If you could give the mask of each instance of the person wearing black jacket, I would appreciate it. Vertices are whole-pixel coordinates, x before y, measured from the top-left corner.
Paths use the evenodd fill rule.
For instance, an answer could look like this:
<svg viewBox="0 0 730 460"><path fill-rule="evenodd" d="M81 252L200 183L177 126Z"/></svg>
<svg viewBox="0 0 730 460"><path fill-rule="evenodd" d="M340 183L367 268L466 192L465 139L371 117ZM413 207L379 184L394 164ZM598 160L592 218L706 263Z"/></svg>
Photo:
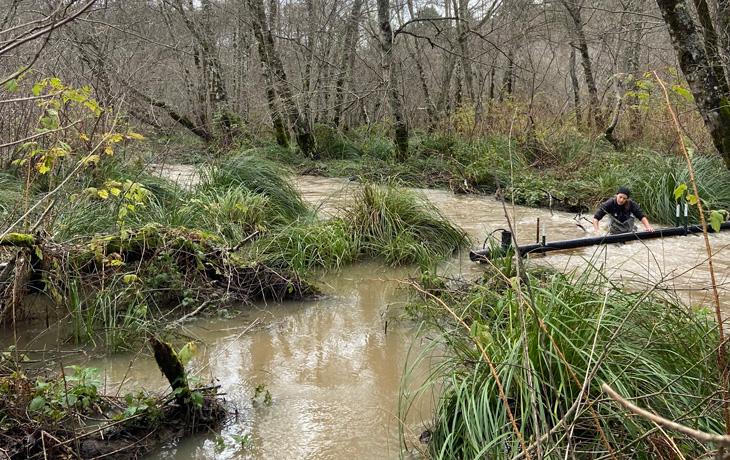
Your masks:
<svg viewBox="0 0 730 460"><path fill-rule="evenodd" d="M593 216L593 226L596 233L600 231L599 226L599 222L604 216L608 214L611 220L608 234L629 233L635 231L635 219L639 220L647 231L652 231L654 230L638 204L634 201L630 199L630 190L626 187L620 187L617 192L615 197L610 198L601 204Z"/></svg>

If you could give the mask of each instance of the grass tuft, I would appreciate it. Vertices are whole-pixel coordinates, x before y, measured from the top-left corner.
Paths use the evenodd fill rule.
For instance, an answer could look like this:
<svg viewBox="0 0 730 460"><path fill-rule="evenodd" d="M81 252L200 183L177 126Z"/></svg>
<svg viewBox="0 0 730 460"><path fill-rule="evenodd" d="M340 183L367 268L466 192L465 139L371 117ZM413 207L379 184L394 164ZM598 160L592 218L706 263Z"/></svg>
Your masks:
<svg viewBox="0 0 730 460"><path fill-rule="evenodd" d="M452 224L426 199L411 191L390 186L379 187L372 185L365 185L345 219L352 225L362 244L362 251L367 255L373 257L383 257L390 265L398 265L414 263L429 264L435 259L446 257L468 243L468 238L465 232Z"/></svg>
<svg viewBox="0 0 730 460"><path fill-rule="evenodd" d="M228 158L221 164L208 170L200 187L203 190L218 189L232 187L239 187L244 188L255 194L264 196L268 201L268 205L274 214L280 215L285 222L294 220L308 213L309 211L296 188L286 179L288 172L285 168L271 161L244 154L240 154Z"/></svg>
<svg viewBox="0 0 730 460"><path fill-rule="evenodd" d="M722 433L724 429L718 395L716 360L717 332L710 316L644 293L627 293L589 279L588 275L575 277L545 273L529 278L530 292L513 283L496 282L490 278L464 292L441 296L471 329L466 330L433 301L418 310L440 334L439 344L447 349L447 356L435 369L428 382L443 389L435 413L430 452L433 458L511 458L522 451L489 368L475 342L482 346L495 366L520 432L528 444L566 418L566 422L542 446L562 459L566 450L592 457L608 454L595 421L618 457L645 458L674 458L665 437L649 422L631 415L601 393L600 385L606 382L626 398L662 416L707 432ZM672 440L685 455L694 459L708 452L709 447L673 431ZM586 394L591 403L584 400L575 414L568 411L579 398L584 381L588 381Z"/></svg>

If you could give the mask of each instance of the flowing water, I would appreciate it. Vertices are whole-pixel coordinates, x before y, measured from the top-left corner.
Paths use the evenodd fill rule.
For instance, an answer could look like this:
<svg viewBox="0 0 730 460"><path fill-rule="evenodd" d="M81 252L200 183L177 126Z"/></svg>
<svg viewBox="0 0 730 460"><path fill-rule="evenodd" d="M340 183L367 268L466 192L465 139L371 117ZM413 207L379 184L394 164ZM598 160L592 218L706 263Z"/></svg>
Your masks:
<svg viewBox="0 0 730 460"><path fill-rule="evenodd" d="M416 272L411 268L393 269L368 261L319 277L326 295L320 300L258 306L241 316L191 320L181 331L203 344L190 366L201 381L218 383L237 415L220 433L189 438L150 457L172 459L247 458L284 459L343 459L398 458L402 449L399 440L399 397L404 371L428 345L414 339L416 333L408 322L397 321L404 297L401 281ZM694 304L708 301L709 281L704 244L700 235L579 249L530 258L531 262L549 265L562 270L584 270L590 264L602 267L610 278L630 286L658 285L659 290L675 290L684 301ZM507 213L521 243L533 243L536 237L536 222L538 217L549 241L587 236L590 223L572 214L507 205L506 209L494 197L454 195L447 191L422 191L450 220L466 230L479 247L487 234L507 225ZM108 386L128 389L141 386L163 390L167 387L153 360L139 353L115 355L86 363L102 369ZM359 186L346 180L302 176L296 180L304 198L326 216L338 212ZM417 456L419 433L427 427L433 405L428 394L417 400L402 426L412 456ZM730 305L730 232L711 236L721 298L725 305ZM449 262L444 269L467 277L479 275L483 267L468 260L467 250ZM196 180L189 168L175 167L163 173L189 185ZM418 364L408 371L413 385L421 381L428 366Z"/></svg>

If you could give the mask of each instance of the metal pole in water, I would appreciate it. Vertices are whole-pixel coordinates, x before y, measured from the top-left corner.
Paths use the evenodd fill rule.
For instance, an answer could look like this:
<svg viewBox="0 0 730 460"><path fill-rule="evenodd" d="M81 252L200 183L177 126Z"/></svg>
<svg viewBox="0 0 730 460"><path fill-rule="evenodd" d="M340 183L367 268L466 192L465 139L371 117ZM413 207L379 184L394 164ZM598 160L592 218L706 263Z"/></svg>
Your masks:
<svg viewBox="0 0 730 460"><path fill-rule="evenodd" d="M515 252L520 256L524 256L528 254L534 254L604 244L624 242L635 240L643 240L675 236L682 236L695 233L703 233L703 228L697 224L691 226L667 228L651 231L618 234L584 238L571 240L553 241L547 244L544 234L542 243L516 247ZM470 251L470 259L473 261L480 261L490 257L490 250ZM510 250L512 233L504 231L502 235L502 251ZM720 231L726 230L730 230L730 222L726 222L720 225ZM714 229L708 226L707 231L714 234Z"/></svg>

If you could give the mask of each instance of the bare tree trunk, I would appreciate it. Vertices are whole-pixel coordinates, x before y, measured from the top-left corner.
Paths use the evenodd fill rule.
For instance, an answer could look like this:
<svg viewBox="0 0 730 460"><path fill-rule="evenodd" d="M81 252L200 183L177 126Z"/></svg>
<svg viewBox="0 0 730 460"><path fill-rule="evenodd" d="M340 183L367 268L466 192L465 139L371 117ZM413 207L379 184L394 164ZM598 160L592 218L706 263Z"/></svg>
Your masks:
<svg viewBox="0 0 730 460"><path fill-rule="evenodd" d="M236 19L236 26L234 40L234 52L235 59L234 64L235 68L234 73L234 89L235 109L240 113L247 114L249 109L248 100L245 96L245 77L248 72L248 54L247 52L248 46L246 29L242 14L238 13Z"/></svg>
<svg viewBox="0 0 730 460"><path fill-rule="evenodd" d="M429 89L425 70L422 61L422 52L420 43L418 38L414 38L414 42L415 52L411 52L411 56L415 62L423 93L427 114L429 131L434 131L436 120L435 109ZM415 18L415 9L413 4L413 0L408 0L407 4L409 12L411 18Z"/></svg>
<svg viewBox="0 0 730 460"><path fill-rule="evenodd" d="M457 20L456 24L457 34L457 39L459 46L461 65L466 91L466 98L468 103L474 103L474 95L473 72L471 64L471 60L468 39L469 34L468 13L468 0L454 0L454 9L457 14Z"/></svg>
<svg viewBox="0 0 730 460"><path fill-rule="evenodd" d="M576 128L579 132L582 131L582 119L580 103L580 88L579 81L577 77L576 66L576 55L575 48L571 45L571 50L569 60L569 71L574 99L574 105Z"/></svg>
<svg viewBox="0 0 730 460"><path fill-rule="evenodd" d="M436 107L436 122L445 117L450 103L449 99L451 95L451 87L455 64L455 55L453 49L443 54L442 61L440 92L437 98ZM453 27L449 21L445 25L445 31L443 32L449 44L453 35ZM444 0L445 17L451 17L451 0Z"/></svg>
<svg viewBox="0 0 730 460"><path fill-rule="evenodd" d="M362 13L363 0L354 0L353 6L346 26L343 47L343 51L339 74L335 88L335 98L333 123L336 127L340 126L344 100L345 84L350 80L356 55L356 46L359 35L359 24Z"/></svg>
<svg viewBox="0 0 730 460"><path fill-rule="evenodd" d="M718 35L713 24L711 14L706 0L694 0L695 5L700 23L702 27L704 41L704 45L708 60L713 69L718 81L718 89L723 95L728 96L730 91L722 63L722 59L720 54L719 41Z"/></svg>
<svg viewBox="0 0 730 460"><path fill-rule="evenodd" d="M314 64L316 43L314 37L316 33L317 25L314 0L305 0L308 22L306 42L306 51L305 56L306 60L302 88L303 86L302 95L303 101L302 106L304 115L307 119L311 119L312 111L311 112L312 94L312 80Z"/></svg>
<svg viewBox="0 0 730 460"><path fill-rule="evenodd" d="M510 48L507 54L507 67L503 76L502 87L501 87L499 99L501 103L505 98L510 98L513 92L514 78L514 52L512 48Z"/></svg>
<svg viewBox="0 0 730 460"><path fill-rule="evenodd" d="M449 101L451 94L451 87L455 65L455 55L452 53L448 53L443 62L441 85L436 107L437 115L439 119L444 117L448 111Z"/></svg>
<svg viewBox="0 0 730 460"><path fill-rule="evenodd" d="M718 30L720 38L720 44L721 48L724 52L724 57L723 62L727 67L730 50L730 0L718 0L717 5L717 18Z"/></svg>
<svg viewBox="0 0 730 460"><path fill-rule="evenodd" d="M679 64L692 92L698 109L713 140L714 145L725 161L726 166L730 169L730 108L728 97L720 94L716 89L720 87L719 79L709 61L701 40L686 4L683 0L657 0L657 4L668 27L673 44L678 57Z"/></svg>
<svg viewBox="0 0 730 460"><path fill-rule="evenodd" d="M279 109L278 100L274 78L274 72L270 67L270 63L267 57L269 53L267 49L263 34L262 25L266 22L261 22L258 17L254 15L252 22L252 26L257 43L257 47L262 65L262 73L266 86L266 96L275 137L277 144L283 147L289 147L290 139L288 129L285 124L281 111Z"/></svg>
<svg viewBox="0 0 730 460"><path fill-rule="evenodd" d="M641 121L641 113L637 106L639 101L637 97L633 95L637 89L637 82L639 78L639 59L643 27L637 27L632 35L632 41L627 48L626 57L626 73L632 76L630 89L629 90L632 94L631 96L625 95L625 102L630 120L630 130L633 138L638 138L643 132L643 124Z"/></svg>
<svg viewBox="0 0 730 460"><path fill-rule="evenodd" d="M230 142L233 134L231 130L232 124L228 106L228 94L223 78L223 74L217 48L210 23L212 12L212 6L209 0L201 0L202 12L202 19L198 22L190 17L196 9L189 1L187 11L181 0L176 0L176 9L196 43L196 48L194 52L196 63L200 70L203 83L200 88L199 99L201 104L199 116L201 125L208 126L207 130L211 132L217 132L221 135L219 139L226 143Z"/></svg>
<svg viewBox="0 0 730 460"><path fill-rule="evenodd" d="M573 22L575 37L577 41L577 47L581 57L581 63L583 68L585 81L589 96L588 113L588 121L598 129L602 124L602 118L600 113L598 92L593 73L592 64L589 53L581 16L581 8L572 0L560 0L568 12Z"/></svg>
<svg viewBox="0 0 730 460"><path fill-rule="evenodd" d="M405 122L402 103L399 92L398 74L395 69L393 53L393 35L390 20L390 9L389 0L377 0L378 14L378 18L380 25L382 54L382 64L384 76L389 103L394 120L395 134L395 142L397 149L398 158L402 160L405 158L408 152L408 130Z"/></svg>
<svg viewBox="0 0 730 460"><path fill-rule="evenodd" d="M298 145L303 154L313 158L317 157L315 141L306 113L300 112L293 99L288 80L281 61L276 51L273 36L267 22L262 0L248 0L248 4L253 16L254 33L259 44L259 54L265 69L269 72L276 86L276 94L280 96L282 104L287 114L290 124L293 128Z"/></svg>

